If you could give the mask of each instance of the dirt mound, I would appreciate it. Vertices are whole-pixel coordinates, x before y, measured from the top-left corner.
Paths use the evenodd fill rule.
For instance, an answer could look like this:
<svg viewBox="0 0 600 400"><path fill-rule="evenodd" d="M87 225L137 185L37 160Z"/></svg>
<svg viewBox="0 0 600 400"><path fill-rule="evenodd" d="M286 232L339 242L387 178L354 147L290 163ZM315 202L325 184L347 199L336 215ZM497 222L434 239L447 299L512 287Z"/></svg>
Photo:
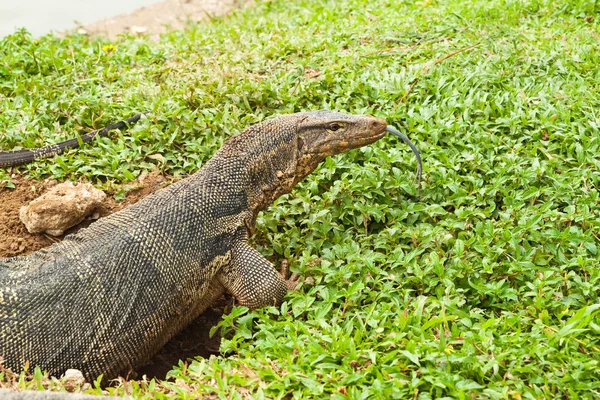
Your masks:
<svg viewBox="0 0 600 400"><path fill-rule="evenodd" d="M27 254L48 246L61 239L42 234L30 234L19 219L19 211L21 206L25 205L42 194L47 189L57 182L47 181L39 182L30 180L26 178L17 176L13 179L14 189L4 188L0 189L0 258ZM107 196L99 210L100 217L106 216L138 201L149 194L161 188L161 184L165 182L165 177L155 173L146 176L136 189L128 191L125 199L119 202L115 201L112 195ZM87 226L93 221L87 220L68 230L65 234L73 233L82 228Z"/></svg>

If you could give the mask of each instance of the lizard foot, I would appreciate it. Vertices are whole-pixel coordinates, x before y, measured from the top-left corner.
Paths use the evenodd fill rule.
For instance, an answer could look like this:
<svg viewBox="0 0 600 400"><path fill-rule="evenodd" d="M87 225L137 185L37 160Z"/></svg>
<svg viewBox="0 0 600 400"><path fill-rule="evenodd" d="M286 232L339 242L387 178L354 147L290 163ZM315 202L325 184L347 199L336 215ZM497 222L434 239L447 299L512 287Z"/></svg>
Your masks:
<svg viewBox="0 0 600 400"><path fill-rule="evenodd" d="M280 272L281 276L282 276L287 288L292 291L296 290L298 285L300 282L300 274L296 273L292 273L289 278L287 278L289 274L289 263L287 259L284 259L281 263Z"/></svg>

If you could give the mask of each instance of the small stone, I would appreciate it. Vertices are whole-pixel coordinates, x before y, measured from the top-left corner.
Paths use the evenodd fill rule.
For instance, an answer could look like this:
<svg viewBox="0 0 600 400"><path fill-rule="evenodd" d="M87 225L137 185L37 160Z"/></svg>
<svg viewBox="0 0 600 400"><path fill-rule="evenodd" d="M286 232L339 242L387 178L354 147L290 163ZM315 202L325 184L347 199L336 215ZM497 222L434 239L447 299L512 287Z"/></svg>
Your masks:
<svg viewBox="0 0 600 400"><path fill-rule="evenodd" d="M56 236L62 235L69 228L78 224L88 215L102 203L106 196L104 192L95 188L89 184L66 182L53 187L47 192L20 209L20 218L30 233L38 233L45 232L51 235Z"/></svg>
<svg viewBox="0 0 600 400"><path fill-rule="evenodd" d="M68 369L63 376L61 380L65 389L70 392L76 391L75 390L85 384L85 379L81 371L74 369Z"/></svg>
<svg viewBox="0 0 600 400"><path fill-rule="evenodd" d="M144 26L132 26L130 29L131 33L134 34L139 34L137 35L144 33L148 30L148 28Z"/></svg>

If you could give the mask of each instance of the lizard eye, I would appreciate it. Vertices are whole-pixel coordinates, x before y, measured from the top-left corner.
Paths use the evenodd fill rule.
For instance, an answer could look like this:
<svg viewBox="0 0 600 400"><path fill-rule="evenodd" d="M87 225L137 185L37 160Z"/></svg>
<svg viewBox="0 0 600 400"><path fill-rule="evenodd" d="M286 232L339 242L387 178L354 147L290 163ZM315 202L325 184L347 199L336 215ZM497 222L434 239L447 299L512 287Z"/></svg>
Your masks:
<svg viewBox="0 0 600 400"><path fill-rule="evenodd" d="M327 130L330 132L335 132L343 129L343 125L339 123L333 123L329 125Z"/></svg>

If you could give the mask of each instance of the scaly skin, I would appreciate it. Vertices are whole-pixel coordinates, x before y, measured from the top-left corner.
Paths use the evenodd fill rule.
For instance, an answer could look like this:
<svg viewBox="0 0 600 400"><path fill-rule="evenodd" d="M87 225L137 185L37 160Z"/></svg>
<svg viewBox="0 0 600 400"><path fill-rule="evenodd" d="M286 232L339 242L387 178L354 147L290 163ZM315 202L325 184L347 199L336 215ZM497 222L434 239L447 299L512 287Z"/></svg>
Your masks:
<svg viewBox="0 0 600 400"><path fill-rule="evenodd" d="M100 220L48 248L26 256L0 259L0 356L4 357L4 366L18 371L27 360L54 375L61 375L68 368L80 369L89 380L101 374L108 378L144 363L170 339L209 306L226 290L233 294L240 304L253 308L281 303L287 290L286 282L270 262L248 244L258 213L314 170L324 158L375 142L385 135L386 120L365 116L344 115L327 110L286 115L252 126L228 140L216 154L195 174L147 197L135 204Z"/></svg>

